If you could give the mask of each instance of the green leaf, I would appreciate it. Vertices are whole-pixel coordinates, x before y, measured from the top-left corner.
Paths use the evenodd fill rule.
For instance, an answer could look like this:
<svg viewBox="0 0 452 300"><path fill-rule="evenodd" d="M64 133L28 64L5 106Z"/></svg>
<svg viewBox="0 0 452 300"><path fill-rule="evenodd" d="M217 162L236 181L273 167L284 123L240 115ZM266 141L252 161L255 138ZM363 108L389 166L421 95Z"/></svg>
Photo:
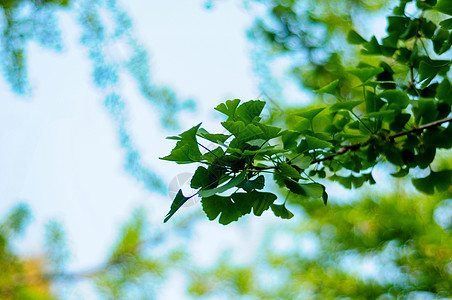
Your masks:
<svg viewBox="0 0 452 300"><path fill-rule="evenodd" d="M197 132L199 127L200 127L201 123L188 130L180 135L180 140L176 144L175 148L171 152L171 154L167 156L159 159L165 160L174 161L179 164L183 164L197 162L201 161L201 153L199 149L196 137Z"/></svg>
<svg viewBox="0 0 452 300"><path fill-rule="evenodd" d="M236 109L235 114L235 120L239 120L245 122L243 123L248 124L250 123L257 117L259 117L265 105L265 102L260 100L251 100L242 104Z"/></svg>
<svg viewBox="0 0 452 300"><path fill-rule="evenodd" d="M286 176L297 179L299 179L301 178L300 173L299 171L290 165L284 162L280 164L278 169L280 173L281 173Z"/></svg>
<svg viewBox="0 0 452 300"><path fill-rule="evenodd" d="M228 119L233 117L235 113L235 111L240 102L240 99L235 99L233 100L228 100L224 103L219 104L216 108L214 109L228 116Z"/></svg>
<svg viewBox="0 0 452 300"><path fill-rule="evenodd" d="M396 105L402 108L406 108L410 102L408 95L404 92L396 90L386 90L378 95L378 97L382 98L387 100L390 105Z"/></svg>
<svg viewBox="0 0 452 300"><path fill-rule="evenodd" d="M348 72L354 75L360 79L362 81L360 82L365 82L379 74L384 71L384 69L380 67L367 67L365 68L359 68L348 70Z"/></svg>
<svg viewBox="0 0 452 300"><path fill-rule="evenodd" d="M283 219L290 219L294 216L292 212L291 212L286 208L284 204L280 205L275 204L271 204L271 208L275 216L279 217Z"/></svg>
<svg viewBox="0 0 452 300"><path fill-rule="evenodd" d="M261 216L264 211L268 210L270 206L277 198L277 196L272 193L254 191L250 193L250 197L254 198L253 205L253 211L254 215L259 216Z"/></svg>
<svg viewBox="0 0 452 300"><path fill-rule="evenodd" d="M322 185L323 189L322 199L324 203L324 205L327 205L328 201L328 194L327 194L325 186Z"/></svg>
<svg viewBox="0 0 452 300"><path fill-rule="evenodd" d="M320 108L308 109L307 109L300 111L294 115L296 115L302 117L306 119L311 120L322 111L326 108L324 107L318 107Z"/></svg>
<svg viewBox="0 0 452 300"><path fill-rule="evenodd" d="M201 201L203 209L207 216L209 220L214 221L220 214L219 223L225 225L237 220L245 214L239 209L239 206L232 202L230 196L226 197L215 195L209 197L203 198Z"/></svg>
<svg viewBox="0 0 452 300"><path fill-rule="evenodd" d="M324 194L325 188L324 186L318 183L310 183L306 184L301 184L301 186L304 190L306 194L310 197L314 198L314 199L318 198L322 198Z"/></svg>
<svg viewBox="0 0 452 300"><path fill-rule="evenodd" d="M203 161L207 161L208 163L212 163L218 158L224 155L224 150L220 147L218 147L214 149L205 153L206 154L202 155L202 159Z"/></svg>
<svg viewBox="0 0 452 300"><path fill-rule="evenodd" d="M259 175L256 179L252 180L244 181L239 184L238 187L241 188L247 192L251 192L252 190L259 189L259 190L264 188L265 183L265 179L263 175Z"/></svg>
<svg viewBox="0 0 452 300"><path fill-rule="evenodd" d="M268 140L260 139L254 139L256 140L247 141L246 143L251 146L255 146L260 148L265 147L270 147L270 146L267 141Z"/></svg>
<svg viewBox="0 0 452 300"><path fill-rule="evenodd" d="M362 49L361 52L364 55L381 55L382 53L382 48L378 42L375 36L372 36L371 40L370 41L363 44L363 45L365 49Z"/></svg>
<svg viewBox="0 0 452 300"><path fill-rule="evenodd" d="M355 100L357 101L350 101L340 102L336 103L330 107L330 110L334 112L334 111L345 110L352 111L354 107L355 107L364 102L360 100Z"/></svg>
<svg viewBox="0 0 452 300"><path fill-rule="evenodd" d="M398 38L406 29L410 21L410 18L406 17L394 16L388 16L387 18L388 22L387 31L390 35L394 35Z"/></svg>
<svg viewBox="0 0 452 300"><path fill-rule="evenodd" d="M397 178L401 178L407 176L409 173L409 168L400 168L397 172L389 174L392 176Z"/></svg>
<svg viewBox="0 0 452 300"><path fill-rule="evenodd" d="M212 134L200 127L197 133L198 136L215 143L219 144L224 145L224 143L230 136L231 135L219 134Z"/></svg>
<svg viewBox="0 0 452 300"><path fill-rule="evenodd" d="M185 197L182 192L182 190L179 190L171 205L170 210L165 217L164 222L165 223L169 220L184 203L192 197Z"/></svg>
<svg viewBox="0 0 452 300"><path fill-rule="evenodd" d="M439 0L434 8L436 10L440 12L448 15L452 15L452 4L450 0Z"/></svg>
<svg viewBox="0 0 452 300"><path fill-rule="evenodd" d="M350 30L348 33L347 38L347 42L354 45L360 45L367 42L367 40L366 40L354 30Z"/></svg>
<svg viewBox="0 0 452 300"><path fill-rule="evenodd" d="M299 133L295 131L286 130L281 133L282 143L283 141L283 147L286 149L291 149L296 148L297 144L297 140L300 134Z"/></svg>
<svg viewBox="0 0 452 300"><path fill-rule="evenodd" d="M444 171L435 172L431 171L430 175L424 178L415 178L411 180L416 189L426 194L432 195L436 192L440 192L448 190L452 185L452 170L442 170Z"/></svg>
<svg viewBox="0 0 452 300"><path fill-rule="evenodd" d="M209 171L205 168L201 166L196 169L196 170L191 180L190 186L195 189L206 187L211 183L211 180L209 175Z"/></svg>
<svg viewBox="0 0 452 300"><path fill-rule="evenodd" d="M446 103L450 105L452 105L452 87L448 79L444 79L438 86L436 90L436 96L439 100L443 100Z"/></svg>
<svg viewBox="0 0 452 300"><path fill-rule="evenodd" d="M447 51L450 47L451 46L449 41L448 40L450 36L450 33L446 30L445 30L441 28L435 33L435 35L432 40L435 52L440 55Z"/></svg>
<svg viewBox="0 0 452 300"><path fill-rule="evenodd" d="M352 173L350 176L346 177L335 174L334 175L329 177L329 180L337 182L343 186L348 189L351 189L352 187L357 188L361 187L365 182L369 182L371 184L375 184L375 181L371 173L366 173L368 174L361 174L361 176L357 177L355 177Z"/></svg>
<svg viewBox="0 0 452 300"><path fill-rule="evenodd" d="M302 188L301 184L292 180L283 180L283 182L287 189L289 189L292 193L304 196L308 196L307 195L304 189Z"/></svg>
<svg viewBox="0 0 452 300"><path fill-rule="evenodd" d="M429 64L424 61L421 61L419 67L420 82L421 81L425 81L423 80L428 79L427 84L431 82L437 74L438 70L433 66Z"/></svg>
<svg viewBox="0 0 452 300"><path fill-rule="evenodd" d="M308 149L320 149L333 148L333 146L330 142L322 140L318 138L311 136L307 135L305 138L305 139L307 143Z"/></svg>
<svg viewBox="0 0 452 300"><path fill-rule="evenodd" d="M241 121L227 121L221 123L226 130L227 130L235 136L239 141L244 143L251 140L262 138L263 134L264 134L262 130L258 127L252 124L249 124L245 125L245 123Z"/></svg>
<svg viewBox="0 0 452 300"><path fill-rule="evenodd" d="M413 105L413 111L415 118L415 120L416 124L420 125L427 124L431 122L435 121L438 115L438 109L437 111L436 101L432 99L423 99L416 101Z"/></svg>
<svg viewBox="0 0 452 300"><path fill-rule="evenodd" d="M262 130L263 134L263 139L270 140L279 136L280 136L281 128L261 123L257 123L256 125Z"/></svg>
<svg viewBox="0 0 452 300"><path fill-rule="evenodd" d="M245 180L246 172L242 172L242 173L228 181L228 182L218 187L211 189L203 189L198 192L199 197L210 197L216 194L218 194L226 191L231 188L238 186L241 182Z"/></svg>
<svg viewBox="0 0 452 300"><path fill-rule="evenodd" d="M443 29L448 30L452 30L452 18L451 18L444 20L439 23L439 24Z"/></svg>
<svg viewBox="0 0 452 300"><path fill-rule="evenodd" d="M336 93L337 86L339 82L339 79L336 80L321 88L317 90L314 90L314 92L319 93L325 93L333 95L337 94Z"/></svg>
<svg viewBox="0 0 452 300"><path fill-rule="evenodd" d="M437 27L432 21L426 20L424 19L421 23L421 30L425 37L428 38L432 38Z"/></svg>
<svg viewBox="0 0 452 300"><path fill-rule="evenodd" d="M291 165L297 166L298 167L303 170L309 168L310 165L312 160L311 157L302 155L296 155L294 158L290 159L292 157L288 156L288 157L290 160Z"/></svg>

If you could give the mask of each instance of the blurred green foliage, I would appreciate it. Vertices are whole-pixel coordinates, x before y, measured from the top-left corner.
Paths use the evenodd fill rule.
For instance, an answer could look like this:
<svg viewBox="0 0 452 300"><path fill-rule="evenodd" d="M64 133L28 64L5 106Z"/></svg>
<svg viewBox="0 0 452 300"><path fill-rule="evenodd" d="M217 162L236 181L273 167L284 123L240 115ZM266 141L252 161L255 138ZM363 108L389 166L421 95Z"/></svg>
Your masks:
<svg viewBox="0 0 452 300"><path fill-rule="evenodd" d="M31 220L31 213L28 207L24 204L18 204L10 210L8 214L1 219L0 224L0 298L13 300L18 299L41 300L46 300L55 299L51 292L51 281L43 275L42 268L44 262L42 258L21 258L14 253L13 241L19 237L24 232L25 228Z"/></svg>

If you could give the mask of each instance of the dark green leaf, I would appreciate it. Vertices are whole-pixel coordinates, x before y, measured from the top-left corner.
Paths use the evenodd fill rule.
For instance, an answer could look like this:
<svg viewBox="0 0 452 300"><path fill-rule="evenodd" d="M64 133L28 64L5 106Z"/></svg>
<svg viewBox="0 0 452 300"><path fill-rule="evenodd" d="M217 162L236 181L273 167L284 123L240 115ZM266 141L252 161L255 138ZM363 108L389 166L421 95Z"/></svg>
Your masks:
<svg viewBox="0 0 452 300"><path fill-rule="evenodd" d="M195 189L206 187L211 183L211 181L208 170L201 166L197 168L197 169L191 180L190 186Z"/></svg>
<svg viewBox="0 0 452 300"><path fill-rule="evenodd" d="M300 173L299 171L290 165L284 162L282 163L281 163L278 170L284 175L292 178L299 179L301 178Z"/></svg>
<svg viewBox="0 0 452 300"><path fill-rule="evenodd" d="M275 216L279 217L283 219L290 219L294 216L292 212L291 212L286 208L284 204L281 205L273 204L272 203L271 208Z"/></svg>
<svg viewBox="0 0 452 300"><path fill-rule="evenodd" d="M452 170L445 170L436 172L431 171L430 175L424 178L415 178L411 180L416 189L426 194L432 195L436 192L440 192L448 190L452 185Z"/></svg>
<svg viewBox="0 0 452 300"><path fill-rule="evenodd" d="M296 147L297 145L297 140L300 134L298 132L287 130L286 130L281 133L282 143L283 141L283 147L286 149L291 149Z"/></svg>
<svg viewBox="0 0 452 300"><path fill-rule="evenodd" d="M203 209L207 216L209 220L214 221L220 214L219 223L225 225L238 220L245 213L240 212L239 206L232 202L230 196L226 197L216 195L212 195L214 196L203 198L201 201Z"/></svg>
<svg viewBox="0 0 452 300"><path fill-rule="evenodd" d="M213 150L207 152L203 155L202 156L202 160L204 160L210 163L212 163L218 158L223 156L224 154L224 152L222 148L220 147L218 147Z"/></svg>
<svg viewBox="0 0 452 300"><path fill-rule="evenodd" d="M390 105L396 105L400 107L401 108L406 108L410 102L408 95L404 92L396 90L386 90L378 95L378 97L382 98L387 100Z"/></svg>
<svg viewBox="0 0 452 300"><path fill-rule="evenodd" d="M237 186L240 188L241 188L247 192L251 192L252 190L259 189L259 190L264 188L265 183L265 179L263 175L259 175L256 179L252 180L244 181Z"/></svg>
<svg viewBox="0 0 452 300"><path fill-rule="evenodd" d="M394 173L389 174L394 177L399 178L407 176L409 173L409 169L407 168L400 168L399 171L398 171Z"/></svg>
<svg viewBox="0 0 452 300"><path fill-rule="evenodd" d="M277 196L272 193L254 191L250 193L247 196L252 199L253 203L253 211L254 215L259 216L261 216L264 211L268 210L268 209L273 202L277 199ZM237 195L238 193L234 194Z"/></svg>
<svg viewBox="0 0 452 300"><path fill-rule="evenodd" d="M444 20L439 23L439 24L443 29L448 30L452 30L452 18L451 18Z"/></svg>
<svg viewBox="0 0 452 300"><path fill-rule="evenodd" d="M170 210L166 216L165 215L164 223L166 223L176 212L190 197L185 197L182 192L182 190L179 190L170 208Z"/></svg>
<svg viewBox="0 0 452 300"><path fill-rule="evenodd" d="M226 140L230 137L230 135L220 134L212 134L202 128L199 128L197 135L212 142L217 143L223 145Z"/></svg>
<svg viewBox="0 0 452 300"><path fill-rule="evenodd" d="M364 55L378 55L382 54L382 48L378 42L375 36L373 36L370 41L363 44L363 45L365 49L362 49L361 52Z"/></svg>
<svg viewBox="0 0 452 300"><path fill-rule="evenodd" d="M238 186L241 182L245 180L246 172L242 172L242 173L228 181L228 182L218 187L211 189L203 189L198 192L199 197L209 197L226 191L231 188Z"/></svg>
<svg viewBox="0 0 452 300"><path fill-rule="evenodd" d="M199 127L200 127L201 123L193 127L189 130L185 132L180 135L180 140L176 144L175 148L171 152L171 154L167 156L159 159L174 161L179 164L183 164L187 163L198 162L201 160L201 153L199 149L196 137L197 132Z"/></svg>
<svg viewBox="0 0 452 300"><path fill-rule="evenodd" d="M347 36L347 39L348 43L355 45L359 45L367 42L364 38L355 31L354 30L350 30Z"/></svg>
<svg viewBox="0 0 452 300"><path fill-rule="evenodd" d="M445 14L452 15L452 4L450 0L439 0L434 8L436 10L440 12Z"/></svg>

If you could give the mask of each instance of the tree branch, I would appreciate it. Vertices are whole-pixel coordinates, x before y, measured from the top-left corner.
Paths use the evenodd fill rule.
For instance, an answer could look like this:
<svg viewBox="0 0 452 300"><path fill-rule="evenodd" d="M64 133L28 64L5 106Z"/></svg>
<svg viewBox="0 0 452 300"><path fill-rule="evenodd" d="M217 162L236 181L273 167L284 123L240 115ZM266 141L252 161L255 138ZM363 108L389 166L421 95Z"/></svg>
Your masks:
<svg viewBox="0 0 452 300"><path fill-rule="evenodd" d="M451 122L452 120L452 116L444 119L423 125L413 129L400 132L387 136L391 143L393 143L395 138L407 135L411 133L415 133L419 134L426 129L427 129L439 126L444 123ZM319 163L324 161L331 160L336 156L344 154L349 151L356 151L372 142L371 140L364 143L360 143L342 146L341 148L332 155L323 158L311 160L311 164Z"/></svg>
<svg viewBox="0 0 452 300"><path fill-rule="evenodd" d="M393 142L395 138L406 135L412 133L421 133L423 130L438 126L444 123L452 121L452 117L450 117L440 120L427 124L423 125L413 129L405 131L390 135L389 138L391 142Z"/></svg>

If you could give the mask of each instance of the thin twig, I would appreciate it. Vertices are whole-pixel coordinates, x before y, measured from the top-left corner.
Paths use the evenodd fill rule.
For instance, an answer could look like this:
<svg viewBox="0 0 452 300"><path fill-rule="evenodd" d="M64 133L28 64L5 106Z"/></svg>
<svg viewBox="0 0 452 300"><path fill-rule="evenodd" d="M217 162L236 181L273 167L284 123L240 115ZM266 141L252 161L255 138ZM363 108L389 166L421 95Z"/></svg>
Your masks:
<svg viewBox="0 0 452 300"><path fill-rule="evenodd" d="M407 135L411 133L417 133L419 134L426 129L437 127L444 123L452 121L452 116L444 119L420 126L419 127L389 135L388 138L391 143L394 142L395 138ZM349 151L356 151L374 141L370 140L365 143L360 143L342 146L338 151L331 155L323 158L311 160L311 164L314 164L329 160L331 160L336 156L344 154Z"/></svg>

